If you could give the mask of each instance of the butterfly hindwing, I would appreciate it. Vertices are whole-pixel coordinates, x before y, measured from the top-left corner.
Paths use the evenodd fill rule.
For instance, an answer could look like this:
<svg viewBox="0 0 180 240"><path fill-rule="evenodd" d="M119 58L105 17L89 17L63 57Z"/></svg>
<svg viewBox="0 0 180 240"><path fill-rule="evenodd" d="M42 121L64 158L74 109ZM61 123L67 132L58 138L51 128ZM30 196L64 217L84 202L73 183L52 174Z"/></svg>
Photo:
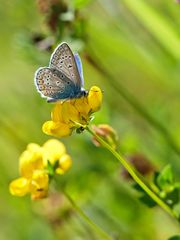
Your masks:
<svg viewBox="0 0 180 240"><path fill-rule="evenodd" d="M80 91L82 85L81 81L81 77L80 77L75 59L73 54L70 48L67 44L68 43L62 43L55 49L51 57L49 66L50 68L54 68L60 71L68 77L77 87Z"/></svg>
<svg viewBox="0 0 180 240"><path fill-rule="evenodd" d="M55 99L66 99L76 94L77 90L76 87L72 81L63 73L55 69L52 69L47 67L43 67L38 69L35 74L35 84L37 88L37 90L41 93L42 97L45 97Z"/></svg>

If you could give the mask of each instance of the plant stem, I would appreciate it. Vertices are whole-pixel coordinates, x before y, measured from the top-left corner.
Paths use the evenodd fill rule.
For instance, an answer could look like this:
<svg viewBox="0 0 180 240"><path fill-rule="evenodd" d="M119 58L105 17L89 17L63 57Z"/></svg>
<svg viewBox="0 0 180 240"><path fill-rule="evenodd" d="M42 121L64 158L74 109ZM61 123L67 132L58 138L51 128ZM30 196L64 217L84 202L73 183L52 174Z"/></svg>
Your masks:
<svg viewBox="0 0 180 240"><path fill-rule="evenodd" d="M98 140L101 144L104 147L112 153L116 158L123 166L128 172L134 180L149 196L163 209L173 217L177 219L178 221L178 216L157 194L153 192L147 184L142 180L143 179L143 175L141 179L141 174L136 170L117 152L106 142L99 136L90 129L91 128L86 127L86 130Z"/></svg>
<svg viewBox="0 0 180 240"><path fill-rule="evenodd" d="M94 52L92 48L91 47L89 52L88 59L88 60L93 67L101 74L102 74L109 83L109 79L111 83L111 85L122 97L124 99L144 118L148 123L161 133L165 140L174 152L179 156L180 156L180 148L178 144L176 142L172 135L165 126L152 115L151 115L136 97L132 94L115 78L107 71L105 67L104 67L99 64L102 61L98 61L98 64L96 63L98 59ZM92 54L94 55L92 59ZM93 59L97 59L96 61Z"/></svg>
<svg viewBox="0 0 180 240"><path fill-rule="evenodd" d="M79 214L84 220L87 223L96 231L99 235L100 236L104 239L108 240L112 240L112 238L103 230L92 221L81 209L75 202L71 197L66 191L63 191L64 194L67 198L73 207Z"/></svg>

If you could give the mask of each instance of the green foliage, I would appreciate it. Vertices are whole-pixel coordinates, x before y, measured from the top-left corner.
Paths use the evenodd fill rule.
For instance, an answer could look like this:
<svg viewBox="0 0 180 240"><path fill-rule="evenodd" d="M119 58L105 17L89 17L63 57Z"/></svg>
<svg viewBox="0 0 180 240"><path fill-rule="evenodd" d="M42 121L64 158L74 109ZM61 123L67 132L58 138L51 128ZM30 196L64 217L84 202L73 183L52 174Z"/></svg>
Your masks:
<svg viewBox="0 0 180 240"><path fill-rule="evenodd" d="M55 173L54 169L55 169L56 166L54 166L49 162L51 161L47 161L47 170L50 177L53 177Z"/></svg>
<svg viewBox="0 0 180 240"><path fill-rule="evenodd" d="M168 204L173 207L173 206L179 202L179 193L180 195L179 188L179 182L175 182L171 166L169 164L163 168L162 171L156 174L155 177L154 181L160 191L159 194L164 200Z"/></svg>
<svg viewBox="0 0 180 240"><path fill-rule="evenodd" d="M174 237L171 237L167 240L180 240L180 236L172 236Z"/></svg>
<svg viewBox="0 0 180 240"><path fill-rule="evenodd" d="M150 208L157 206L156 202L155 202L151 199L149 195L147 195L147 194L138 184L134 184L133 187L135 189L140 193L140 195L138 199L144 204Z"/></svg>
<svg viewBox="0 0 180 240"><path fill-rule="evenodd" d="M155 172L154 177L154 179L152 185L152 190L166 203L173 209L180 201L180 184L174 180L174 176L172 170L171 165L167 164L160 172ZM136 183L134 186L134 187L140 194L139 200L146 205L151 208L157 205L147 194L147 193L140 188ZM176 214L179 216L179 212L177 210Z"/></svg>
<svg viewBox="0 0 180 240"><path fill-rule="evenodd" d="M160 188L160 189L165 191L166 192L172 191L171 190L174 184L173 174L171 165L168 164L168 165L163 168L161 172L157 175L155 180L157 184Z"/></svg>

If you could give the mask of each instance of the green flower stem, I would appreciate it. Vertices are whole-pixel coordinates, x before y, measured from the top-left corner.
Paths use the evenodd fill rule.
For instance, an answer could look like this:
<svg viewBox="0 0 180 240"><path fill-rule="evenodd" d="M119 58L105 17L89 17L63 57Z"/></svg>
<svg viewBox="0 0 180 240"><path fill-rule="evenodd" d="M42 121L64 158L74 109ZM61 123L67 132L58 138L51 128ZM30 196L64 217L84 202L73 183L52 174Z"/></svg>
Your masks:
<svg viewBox="0 0 180 240"><path fill-rule="evenodd" d="M141 179L143 179L143 175L141 178L141 174L134 169L133 168L121 155L117 152L106 142L99 136L90 129L91 128L86 127L86 130L98 140L101 144L104 147L112 153L116 158L123 166L128 172L135 181L150 197L163 209L170 215L178 220L178 217L174 211L163 201L162 200L156 193L152 191L148 185Z"/></svg>
<svg viewBox="0 0 180 240"><path fill-rule="evenodd" d="M71 197L66 191L63 191L64 194L71 204L78 214L83 218L85 222L89 224L99 235L100 236L104 239L108 240L112 240L112 238L104 231L91 220L81 209L75 202Z"/></svg>
<svg viewBox="0 0 180 240"><path fill-rule="evenodd" d="M120 84L120 82L109 73L103 65L102 67L99 63L102 61L96 61L98 60L96 55L93 49L91 48L90 47L89 56L89 61L92 66L103 75L108 82L110 81L111 82L111 86L131 105L144 119L160 133L171 148L179 157L180 155L180 148L176 141L175 140L172 135L166 127L152 115L151 115L136 97L127 90L124 86Z"/></svg>

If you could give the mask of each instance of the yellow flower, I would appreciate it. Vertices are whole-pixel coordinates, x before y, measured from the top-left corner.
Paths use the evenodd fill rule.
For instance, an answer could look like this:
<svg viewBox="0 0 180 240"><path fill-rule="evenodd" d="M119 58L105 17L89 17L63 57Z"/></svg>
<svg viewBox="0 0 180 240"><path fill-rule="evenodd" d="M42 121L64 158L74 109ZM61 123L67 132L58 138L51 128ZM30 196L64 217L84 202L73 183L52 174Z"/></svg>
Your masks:
<svg viewBox="0 0 180 240"><path fill-rule="evenodd" d="M19 167L20 175L24 177L29 178L32 176L34 170L37 169L43 169L43 165L42 154L43 153L42 149L39 145L34 143L29 143L31 144L28 144L27 148L21 155L19 159L20 165L19 163Z"/></svg>
<svg viewBox="0 0 180 240"><path fill-rule="evenodd" d="M48 140L48 141L44 143L43 148L43 161L45 166L47 165L47 161L48 161L53 165L64 155L66 154L66 149L63 143L55 139L52 139Z"/></svg>
<svg viewBox="0 0 180 240"><path fill-rule="evenodd" d="M71 157L66 153L66 149L63 143L59 141L54 139L50 139L41 146L37 144L33 143L28 144L27 148L20 156L19 161L20 177L12 181L9 186L10 194L21 197L29 193L33 200L42 198L46 197L48 193L49 181L49 175L53 176L55 173L59 174L63 174L71 167L72 163Z"/></svg>
<svg viewBox="0 0 180 240"><path fill-rule="evenodd" d="M31 181L30 189L31 195L31 197L33 200L46 197L48 192L49 178L47 171L43 170L35 170L33 173Z"/></svg>
<svg viewBox="0 0 180 240"><path fill-rule="evenodd" d="M64 137L69 135L73 132L72 131L71 127L67 124L62 123L58 122L48 121L44 123L42 129L45 134L57 137Z"/></svg>
<svg viewBox="0 0 180 240"><path fill-rule="evenodd" d="M63 174L67 171L68 171L72 164L72 160L70 156L66 153L66 149L63 143L55 139L49 139L43 146L44 151L43 155L44 165L47 166L47 161L48 161L53 165L51 166L56 165L56 167L55 172L58 174Z"/></svg>
<svg viewBox="0 0 180 240"><path fill-rule="evenodd" d="M23 177L21 177L11 182L9 188L11 194L17 196L22 197L20 196L24 196L29 192L29 188L30 180L27 179Z"/></svg>
<svg viewBox="0 0 180 240"><path fill-rule="evenodd" d="M98 87L94 86L90 89L88 96L88 103L92 112L95 112L99 110L101 106L102 100L102 92Z"/></svg>
<svg viewBox="0 0 180 240"><path fill-rule="evenodd" d="M70 156L71 155L65 154L59 159L59 164L57 168L56 169L56 173L59 174L63 174L70 168L72 164L72 160Z"/></svg>
<svg viewBox="0 0 180 240"><path fill-rule="evenodd" d="M67 101L61 102L57 102L51 113L51 121L46 121L43 125L42 129L45 134L54 136L59 137L63 137L71 135L72 131L75 129L81 128L81 125L85 126L89 124L91 114L99 110L101 106L102 100L102 93L101 89L95 86L92 86L87 96L82 97L77 99L72 99Z"/></svg>

